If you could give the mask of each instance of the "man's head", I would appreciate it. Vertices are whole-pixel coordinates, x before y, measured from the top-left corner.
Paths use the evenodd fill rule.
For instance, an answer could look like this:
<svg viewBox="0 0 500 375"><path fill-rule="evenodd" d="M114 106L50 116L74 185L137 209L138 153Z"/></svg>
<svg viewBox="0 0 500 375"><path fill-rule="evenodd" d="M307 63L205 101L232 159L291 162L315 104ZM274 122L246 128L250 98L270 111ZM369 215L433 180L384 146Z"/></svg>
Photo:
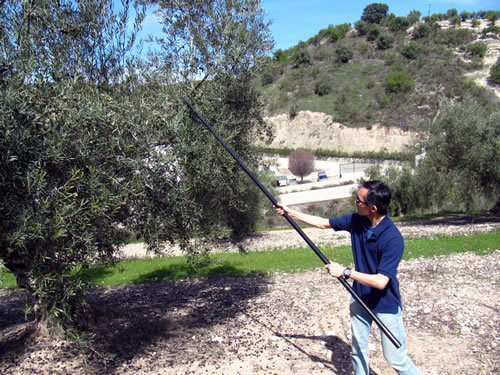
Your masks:
<svg viewBox="0 0 500 375"><path fill-rule="evenodd" d="M357 213L363 216L382 215L386 215L387 213L392 194L390 188L380 181L366 181L362 184L358 192L358 196L356 200Z"/></svg>

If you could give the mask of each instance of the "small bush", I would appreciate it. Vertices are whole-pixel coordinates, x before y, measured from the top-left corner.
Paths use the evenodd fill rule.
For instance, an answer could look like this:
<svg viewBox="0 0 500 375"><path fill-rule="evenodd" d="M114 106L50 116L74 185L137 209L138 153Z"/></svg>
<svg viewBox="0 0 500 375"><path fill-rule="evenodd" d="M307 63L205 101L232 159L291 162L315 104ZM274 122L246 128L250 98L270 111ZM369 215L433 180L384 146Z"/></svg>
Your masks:
<svg viewBox="0 0 500 375"><path fill-rule="evenodd" d="M409 42L402 47L400 52L405 58L413 60L417 58L418 56L422 51L422 50L419 44L414 42Z"/></svg>
<svg viewBox="0 0 500 375"><path fill-rule="evenodd" d="M336 49L335 52L339 61L343 63L347 63L353 56L353 52L351 48L347 46L341 46Z"/></svg>
<svg viewBox="0 0 500 375"><path fill-rule="evenodd" d="M472 43L468 45L467 44L466 50L470 55L475 56L482 58L486 55L487 47L486 43L480 42L475 42L477 43Z"/></svg>
<svg viewBox="0 0 500 375"><path fill-rule="evenodd" d="M462 46L474 40L475 38L474 33L467 29L447 29L445 30L439 30L439 31L434 39L436 43L440 44L444 44L448 46Z"/></svg>
<svg viewBox="0 0 500 375"><path fill-rule="evenodd" d="M381 31L379 26L375 24L369 24L367 28L367 39L368 41L372 41L376 40L378 36L379 36Z"/></svg>
<svg viewBox="0 0 500 375"><path fill-rule="evenodd" d="M296 104L292 104L289 110L289 116L290 120L292 120L297 116L298 112L298 108Z"/></svg>
<svg viewBox="0 0 500 375"><path fill-rule="evenodd" d="M392 47L394 43L394 36L388 33L382 33L377 39L376 44L378 49L383 50L387 49Z"/></svg>
<svg viewBox="0 0 500 375"><path fill-rule="evenodd" d="M406 72L396 72L394 73L390 73L386 78L386 91L390 93L405 93L410 91L414 88L415 82L411 78Z"/></svg>
<svg viewBox="0 0 500 375"><path fill-rule="evenodd" d="M388 27L390 31L394 32L407 30L410 25L410 22L407 17L395 17L389 21L389 23Z"/></svg>
<svg viewBox="0 0 500 375"><path fill-rule="evenodd" d="M367 23L363 21L357 21L354 25L354 26L357 31L359 36L361 36L366 35L366 34L368 30L368 23Z"/></svg>
<svg viewBox="0 0 500 375"><path fill-rule="evenodd" d="M491 84L500 84L500 57L496 62L491 68L490 70L490 74L488 78L488 82Z"/></svg>
<svg viewBox="0 0 500 375"><path fill-rule="evenodd" d="M414 29L412 34L412 38L416 40L417 39L421 39L426 37L430 35L432 31L432 27L429 24L425 23L419 23Z"/></svg>
<svg viewBox="0 0 500 375"><path fill-rule="evenodd" d="M310 55L308 51L304 49L300 49L297 53L294 58L294 67L296 68L300 66L307 66L312 65L312 63Z"/></svg>
<svg viewBox="0 0 500 375"><path fill-rule="evenodd" d="M274 81L274 77L272 73L268 70L267 70L265 71L264 71L261 77L261 82L263 86L269 85L270 84Z"/></svg>
<svg viewBox="0 0 500 375"><path fill-rule="evenodd" d="M327 95L332 91L332 87L330 83L329 82L325 80L320 80L322 81L317 81L315 85L314 91L316 95L321 96Z"/></svg>
<svg viewBox="0 0 500 375"><path fill-rule="evenodd" d="M350 24L341 24L336 26L332 26L327 29L327 34L330 41L334 43L335 42L341 39L345 38L346 35L350 28Z"/></svg>
<svg viewBox="0 0 500 375"><path fill-rule="evenodd" d="M450 20L450 24L455 27L457 27L461 25L461 18L457 15L453 17Z"/></svg>

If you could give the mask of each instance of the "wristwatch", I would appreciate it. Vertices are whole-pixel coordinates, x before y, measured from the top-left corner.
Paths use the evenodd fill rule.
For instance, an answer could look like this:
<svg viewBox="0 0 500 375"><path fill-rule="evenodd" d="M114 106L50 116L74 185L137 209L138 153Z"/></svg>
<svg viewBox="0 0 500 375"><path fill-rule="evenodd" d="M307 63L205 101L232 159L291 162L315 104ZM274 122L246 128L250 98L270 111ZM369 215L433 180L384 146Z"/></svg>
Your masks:
<svg viewBox="0 0 500 375"><path fill-rule="evenodd" d="M345 268L343 272L343 275L344 279L349 279L351 275L352 269L350 268Z"/></svg>

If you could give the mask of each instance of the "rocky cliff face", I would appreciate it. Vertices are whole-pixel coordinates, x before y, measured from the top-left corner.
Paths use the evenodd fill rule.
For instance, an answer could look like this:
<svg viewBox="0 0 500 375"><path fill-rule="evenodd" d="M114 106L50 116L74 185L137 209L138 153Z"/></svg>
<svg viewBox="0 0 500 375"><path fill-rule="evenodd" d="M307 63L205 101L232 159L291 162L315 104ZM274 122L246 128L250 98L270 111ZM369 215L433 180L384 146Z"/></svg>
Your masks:
<svg viewBox="0 0 500 375"><path fill-rule="evenodd" d="M368 128L350 128L334 121L332 117L323 113L307 111L300 111L292 121L286 113L264 119L272 126L274 133L274 139L269 145L259 141L257 145L275 148L303 148L311 150L324 149L345 152L376 152L380 151L393 152L404 151L405 147L413 142L417 134L399 129L386 127L381 124L375 124Z"/></svg>

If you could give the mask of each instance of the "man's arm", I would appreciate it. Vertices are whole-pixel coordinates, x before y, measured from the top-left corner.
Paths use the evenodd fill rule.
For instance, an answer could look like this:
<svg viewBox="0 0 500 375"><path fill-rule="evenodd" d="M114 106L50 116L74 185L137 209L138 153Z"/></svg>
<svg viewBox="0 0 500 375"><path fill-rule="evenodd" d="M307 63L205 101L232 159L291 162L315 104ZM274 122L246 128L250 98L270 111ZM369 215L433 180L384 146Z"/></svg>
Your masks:
<svg viewBox="0 0 500 375"><path fill-rule="evenodd" d="M352 270L351 273L350 278L364 285L381 290L385 289L390 280L388 276L378 273L379 274L368 274ZM325 266L326 270L333 276L337 278L343 276L343 272L346 267L343 266L337 263L331 263Z"/></svg>
<svg viewBox="0 0 500 375"><path fill-rule="evenodd" d="M283 216L285 212L293 219L306 224L317 228L326 229L331 228L330 224L329 219L323 218L316 216L305 214L299 211L291 209L284 205L279 206L275 206L277 215Z"/></svg>

